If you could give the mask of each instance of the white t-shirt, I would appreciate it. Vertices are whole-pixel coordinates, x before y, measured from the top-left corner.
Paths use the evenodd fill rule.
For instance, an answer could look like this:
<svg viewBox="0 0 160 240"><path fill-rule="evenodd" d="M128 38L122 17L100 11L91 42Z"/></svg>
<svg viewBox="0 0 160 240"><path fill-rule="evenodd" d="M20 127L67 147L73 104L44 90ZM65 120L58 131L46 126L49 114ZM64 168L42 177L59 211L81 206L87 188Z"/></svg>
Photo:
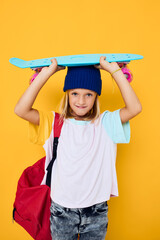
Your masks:
<svg viewBox="0 0 160 240"><path fill-rule="evenodd" d="M93 123L90 121L83 121L72 119L65 119L62 127L57 150L57 157L53 165L51 185L51 197L53 201L67 208L81 208L88 207L101 202L109 200L111 196L118 196L118 191L116 171L116 167L117 143L129 143L130 139L130 126L129 121L123 124L121 122L119 113L120 109L112 112L108 111L103 112L97 120ZM43 146L46 152L46 168L49 162L52 158L53 146L53 132L52 130L54 122L54 112L45 113L40 111L40 125L36 126L30 123L30 138L33 143L44 144ZM42 182L42 184L45 184L45 176Z"/></svg>

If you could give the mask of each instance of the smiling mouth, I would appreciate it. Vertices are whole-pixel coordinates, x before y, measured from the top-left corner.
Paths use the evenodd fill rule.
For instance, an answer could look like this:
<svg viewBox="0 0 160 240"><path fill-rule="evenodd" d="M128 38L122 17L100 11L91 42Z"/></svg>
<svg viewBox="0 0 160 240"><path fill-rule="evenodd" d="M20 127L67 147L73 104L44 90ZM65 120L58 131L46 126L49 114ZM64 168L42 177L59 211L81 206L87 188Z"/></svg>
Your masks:
<svg viewBox="0 0 160 240"><path fill-rule="evenodd" d="M75 106L78 108L83 109L87 107Z"/></svg>

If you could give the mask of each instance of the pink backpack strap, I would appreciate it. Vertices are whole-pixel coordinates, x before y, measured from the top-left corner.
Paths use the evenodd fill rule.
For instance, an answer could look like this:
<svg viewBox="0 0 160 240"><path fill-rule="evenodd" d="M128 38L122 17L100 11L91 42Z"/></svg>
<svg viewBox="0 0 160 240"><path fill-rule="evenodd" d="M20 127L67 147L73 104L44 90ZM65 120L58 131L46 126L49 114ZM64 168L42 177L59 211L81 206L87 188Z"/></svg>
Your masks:
<svg viewBox="0 0 160 240"><path fill-rule="evenodd" d="M53 154L52 159L49 164L47 168L46 184L47 185L50 187L51 185L51 177L53 164L55 160L57 155L57 151L58 141L61 131L62 126L64 121L60 122L60 115L59 113L55 113L54 128L53 126L54 135L53 150Z"/></svg>

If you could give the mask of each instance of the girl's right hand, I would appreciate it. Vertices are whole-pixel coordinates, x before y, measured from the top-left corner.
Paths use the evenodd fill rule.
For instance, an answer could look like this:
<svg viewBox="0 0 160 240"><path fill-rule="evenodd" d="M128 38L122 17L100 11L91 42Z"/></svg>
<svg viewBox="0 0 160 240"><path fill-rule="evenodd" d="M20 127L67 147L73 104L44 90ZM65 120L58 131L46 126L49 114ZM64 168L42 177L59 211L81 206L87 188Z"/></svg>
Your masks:
<svg viewBox="0 0 160 240"><path fill-rule="evenodd" d="M43 67L40 73L42 75L43 74L48 77L50 77L55 73L58 71L67 68L64 66L58 66L58 64L56 58L52 58L54 59L51 59L52 64L51 65L47 67Z"/></svg>

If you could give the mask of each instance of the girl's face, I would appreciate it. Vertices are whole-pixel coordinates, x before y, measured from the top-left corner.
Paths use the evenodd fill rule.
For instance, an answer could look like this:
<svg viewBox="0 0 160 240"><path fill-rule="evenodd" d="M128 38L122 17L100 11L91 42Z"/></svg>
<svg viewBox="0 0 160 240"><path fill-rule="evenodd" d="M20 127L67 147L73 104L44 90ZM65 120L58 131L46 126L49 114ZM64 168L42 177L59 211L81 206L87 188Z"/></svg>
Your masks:
<svg viewBox="0 0 160 240"><path fill-rule="evenodd" d="M82 120L85 115L91 110L94 104L97 93L91 90L76 88L78 89L75 89L69 90L69 104L73 112L72 114L74 115L76 120Z"/></svg>

